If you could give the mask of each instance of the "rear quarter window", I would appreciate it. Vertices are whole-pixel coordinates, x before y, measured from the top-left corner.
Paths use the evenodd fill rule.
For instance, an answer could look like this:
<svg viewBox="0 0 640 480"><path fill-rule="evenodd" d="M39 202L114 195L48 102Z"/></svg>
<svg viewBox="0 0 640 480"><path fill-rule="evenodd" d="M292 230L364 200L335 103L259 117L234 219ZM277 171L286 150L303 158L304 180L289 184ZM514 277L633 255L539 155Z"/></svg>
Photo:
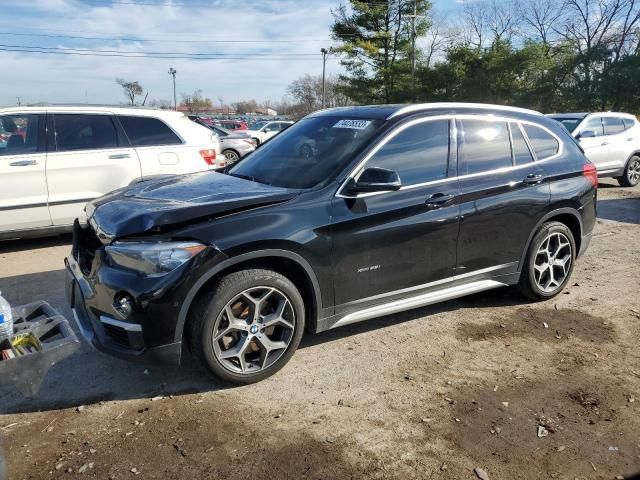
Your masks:
<svg viewBox="0 0 640 480"><path fill-rule="evenodd" d="M523 124L523 128L529 140L529 143L539 161L556 155L559 151L559 143L557 139L543 128L533 125Z"/></svg>
<svg viewBox="0 0 640 480"><path fill-rule="evenodd" d="M148 146L154 146L175 145L182 144L182 140L162 121L156 118L150 117L124 116L118 116L123 127L133 146L137 147Z"/></svg>

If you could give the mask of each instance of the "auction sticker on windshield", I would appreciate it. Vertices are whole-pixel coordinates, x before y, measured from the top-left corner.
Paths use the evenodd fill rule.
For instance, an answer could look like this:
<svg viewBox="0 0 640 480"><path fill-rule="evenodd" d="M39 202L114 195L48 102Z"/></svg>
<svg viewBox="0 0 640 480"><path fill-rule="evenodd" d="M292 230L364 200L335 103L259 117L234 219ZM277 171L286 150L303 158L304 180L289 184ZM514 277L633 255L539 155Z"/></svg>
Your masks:
<svg viewBox="0 0 640 480"><path fill-rule="evenodd" d="M362 130L366 129L371 122L368 120L339 120L332 128L344 128Z"/></svg>

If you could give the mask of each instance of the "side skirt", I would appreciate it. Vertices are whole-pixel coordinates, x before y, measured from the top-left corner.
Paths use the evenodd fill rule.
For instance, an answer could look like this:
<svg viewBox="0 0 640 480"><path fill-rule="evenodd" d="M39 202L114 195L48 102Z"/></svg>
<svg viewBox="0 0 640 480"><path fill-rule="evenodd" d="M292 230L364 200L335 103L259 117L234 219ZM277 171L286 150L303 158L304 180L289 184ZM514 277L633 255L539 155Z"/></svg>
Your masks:
<svg viewBox="0 0 640 480"><path fill-rule="evenodd" d="M472 294L497 288L507 286L513 282L501 277L501 281L490 279L486 279L474 281L460 285L456 285L441 289L408 297L361 309L343 316L335 316L318 323L318 331L321 331L375 318L446 301L466 296Z"/></svg>

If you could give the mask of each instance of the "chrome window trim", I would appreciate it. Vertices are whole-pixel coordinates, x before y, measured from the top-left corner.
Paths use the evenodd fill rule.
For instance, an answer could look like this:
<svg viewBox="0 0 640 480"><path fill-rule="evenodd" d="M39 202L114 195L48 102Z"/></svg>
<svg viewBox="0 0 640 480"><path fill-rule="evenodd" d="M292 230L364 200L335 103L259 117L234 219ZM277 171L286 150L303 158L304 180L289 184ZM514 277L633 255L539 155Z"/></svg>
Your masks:
<svg viewBox="0 0 640 480"><path fill-rule="evenodd" d="M547 127L533 121L515 119L510 117L491 114L445 114L415 119L405 123L390 132L352 169L350 173L341 183L334 197L349 199L364 198L395 192L373 192L358 194L354 196L346 195L342 193L348 182L359 175L368 161L389 141L405 129L417 124L435 120L449 119L458 120L475 120L507 122L514 122L518 124L534 159L534 162L520 165L513 165L483 172L463 175L459 175L413 185L402 186L399 191L404 191L442 183L488 175L499 174L511 170L530 168L532 164L545 162L561 156L564 152L564 145L560 138ZM558 143L558 152L554 155L541 159L537 159L522 124L528 124L542 129L555 138ZM458 135L457 126L454 133L450 131L450 143L452 134Z"/></svg>

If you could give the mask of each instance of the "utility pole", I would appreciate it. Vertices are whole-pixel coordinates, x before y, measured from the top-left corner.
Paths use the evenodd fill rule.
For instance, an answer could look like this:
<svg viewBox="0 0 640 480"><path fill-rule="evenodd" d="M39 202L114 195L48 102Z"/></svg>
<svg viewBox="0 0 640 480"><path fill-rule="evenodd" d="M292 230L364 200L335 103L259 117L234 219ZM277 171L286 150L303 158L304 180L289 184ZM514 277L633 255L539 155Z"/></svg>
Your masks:
<svg viewBox="0 0 640 480"><path fill-rule="evenodd" d="M325 48L321 48L321 52L323 56L322 82L322 101L321 105L323 110L325 108L326 100L326 57L333 52L332 48L327 49Z"/></svg>
<svg viewBox="0 0 640 480"><path fill-rule="evenodd" d="M416 101L415 82L416 57L415 53L416 30L417 8L417 0L414 0L414 8L412 28L412 66L411 70L412 84L412 101L414 102Z"/></svg>
<svg viewBox="0 0 640 480"><path fill-rule="evenodd" d="M174 110L178 111L177 110L177 106L176 87L176 75L177 71L172 67L171 66L168 72L173 78L173 88L174 106Z"/></svg>
<svg viewBox="0 0 640 480"><path fill-rule="evenodd" d="M19 96L15 98L17 98L17 105L20 106L21 106L21 100Z"/></svg>

